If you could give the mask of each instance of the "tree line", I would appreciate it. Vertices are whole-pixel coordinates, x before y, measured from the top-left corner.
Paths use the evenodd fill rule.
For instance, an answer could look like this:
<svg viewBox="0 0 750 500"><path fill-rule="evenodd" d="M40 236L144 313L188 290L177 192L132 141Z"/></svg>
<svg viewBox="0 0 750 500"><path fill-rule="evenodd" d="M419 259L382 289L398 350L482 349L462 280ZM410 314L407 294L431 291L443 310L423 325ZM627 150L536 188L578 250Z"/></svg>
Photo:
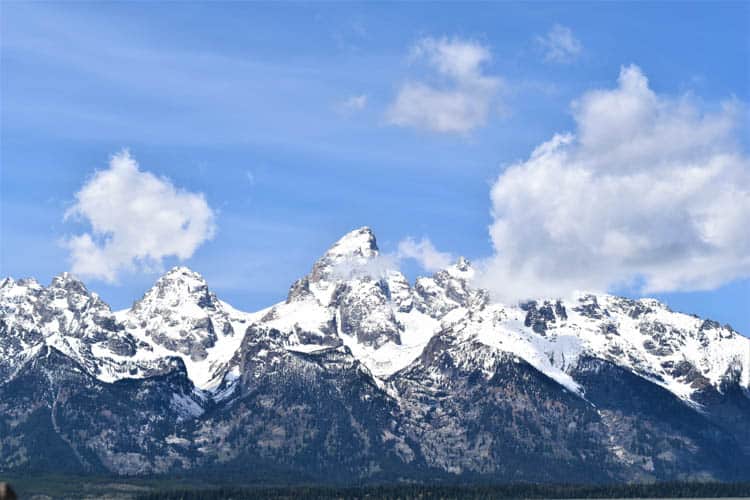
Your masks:
<svg viewBox="0 0 750 500"><path fill-rule="evenodd" d="M517 484L497 485L480 485L430 486L417 484L336 488L332 487L228 487L212 489L189 489L155 492L139 496L138 500L211 500L290 499L303 498L315 500L352 499L382 500L419 499L470 499L474 500L495 499L536 499L639 498L707 498L750 497L750 483L719 483L665 482L649 484L574 485Z"/></svg>

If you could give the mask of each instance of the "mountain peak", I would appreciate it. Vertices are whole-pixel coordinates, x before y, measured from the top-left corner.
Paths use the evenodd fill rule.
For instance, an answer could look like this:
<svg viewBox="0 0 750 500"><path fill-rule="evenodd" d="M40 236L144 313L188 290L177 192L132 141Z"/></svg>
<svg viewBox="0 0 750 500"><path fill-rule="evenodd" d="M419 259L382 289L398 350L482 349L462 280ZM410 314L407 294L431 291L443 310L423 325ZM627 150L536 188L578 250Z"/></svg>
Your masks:
<svg viewBox="0 0 750 500"><path fill-rule="evenodd" d="M88 290L82 282L69 272L63 272L52 278L49 288L58 289L62 289L75 292L84 295L88 295Z"/></svg>
<svg viewBox="0 0 750 500"><path fill-rule="evenodd" d="M475 271L473 265L469 260L462 256L460 256L455 263L447 268L446 270L448 274L456 278L465 279L471 279L474 275Z"/></svg>
<svg viewBox="0 0 750 500"><path fill-rule="evenodd" d="M16 282L16 280L9 276L0 281L0 289L5 288L9 288L15 286Z"/></svg>
<svg viewBox="0 0 750 500"><path fill-rule="evenodd" d="M53 283L57 282L59 283L63 283L71 281L78 281L70 272L64 271L53 277L52 282Z"/></svg>
<svg viewBox="0 0 750 500"><path fill-rule="evenodd" d="M182 289L190 291L207 289L207 283L204 277L197 272L185 266L175 266L161 276L157 281L156 286L166 287L176 289Z"/></svg>
<svg viewBox="0 0 750 500"><path fill-rule="evenodd" d="M192 302L199 304L201 307L206 306L210 306L213 302L206 280L198 273L184 266L175 266L160 277L153 286L153 287L146 292L141 300L137 303L136 307L141 306L142 308L144 302L166 302L174 305L179 303Z"/></svg>
<svg viewBox="0 0 750 500"><path fill-rule="evenodd" d="M377 255L379 251L374 233L369 227L365 226L348 233L341 238L326 252L326 256L333 257L364 257L368 258Z"/></svg>
<svg viewBox="0 0 750 500"><path fill-rule="evenodd" d="M460 256L457 260L456 264L453 266L458 270L463 272L467 271L472 268L472 264L469 260L462 256Z"/></svg>
<svg viewBox="0 0 750 500"><path fill-rule="evenodd" d="M314 265L309 279L313 282L331 279L338 275L337 269L341 266L348 267L362 265L379 254L375 236L369 227L365 226L348 233L338 240Z"/></svg>
<svg viewBox="0 0 750 500"><path fill-rule="evenodd" d="M10 276L8 276L0 281L0 289L6 288L9 289L16 287L22 287L41 288L41 286L35 278L23 278L17 280Z"/></svg>
<svg viewBox="0 0 750 500"><path fill-rule="evenodd" d="M181 277L188 277L192 279L204 280L202 276L197 272L189 268L190 267L179 265L181 266L175 266L163 274L161 278L166 278L173 279Z"/></svg>

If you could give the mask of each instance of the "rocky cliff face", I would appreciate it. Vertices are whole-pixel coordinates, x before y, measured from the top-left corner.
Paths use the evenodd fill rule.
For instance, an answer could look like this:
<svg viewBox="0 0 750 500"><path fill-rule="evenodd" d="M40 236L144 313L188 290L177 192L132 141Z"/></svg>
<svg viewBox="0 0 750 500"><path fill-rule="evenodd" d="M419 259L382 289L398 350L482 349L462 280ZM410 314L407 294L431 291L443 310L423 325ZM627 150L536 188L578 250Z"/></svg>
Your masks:
<svg viewBox="0 0 750 500"><path fill-rule="evenodd" d="M129 310L114 312L81 283L65 273L45 287L32 280L5 279L0 285L0 469L148 474L190 470L197 474L235 474L244 478L320 481L435 479L562 481L685 479L750 479L746 464L750 456L750 339L714 322L674 312L655 301L586 294L567 300L540 300L518 305L495 304L486 292L471 286L475 270L466 260L412 284L380 254L373 232L364 227L343 237L313 265L310 273L293 284L286 301L255 313L240 312L218 299L201 276L182 266L169 271Z"/></svg>

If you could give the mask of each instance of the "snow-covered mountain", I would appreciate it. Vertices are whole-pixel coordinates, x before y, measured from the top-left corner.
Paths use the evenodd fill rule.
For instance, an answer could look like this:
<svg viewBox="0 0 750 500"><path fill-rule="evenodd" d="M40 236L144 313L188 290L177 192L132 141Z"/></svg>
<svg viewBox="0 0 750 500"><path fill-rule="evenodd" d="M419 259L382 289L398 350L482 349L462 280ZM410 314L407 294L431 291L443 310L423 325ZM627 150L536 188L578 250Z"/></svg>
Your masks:
<svg viewBox="0 0 750 500"><path fill-rule="evenodd" d="M512 306L490 303L488 293L471 287L474 270L464 257L454 265L429 277L418 278L413 288L400 272L383 267L373 233L367 227L345 235L314 265L311 273L293 284L286 302L274 306L258 319L256 326L281 331L286 349L303 352L313 352L343 344L377 377L385 380L414 361L438 332L449 329L467 343L475 340L491 348L518 356L568 389L580 394L580 388L569 373L583 354L612 362L662 386L680 398L690 401L694 393L708 385L720 390L724 383L736 379L743 388L750 388L750 340L730 328L709 320L674 312L654 299L633 300L602 294L582 294L571 301L541 301Z"/></svg>
<svg viewBox="0 0 750 500"><path fill-rule="evenodd" d="M210 390L220 383L226 364L234 355L243 339L245 331L258 315L239 311L219 299L211 292L202 276L184 267L175 267L160 278L152 288L128 310L119 311L114 315L126 332L139 341L140 348L135 356L140 360L153 360L176 355L185 363L189 378L198 388Z"/></svg>
<svg viewBox="0 0 750 500"><path fill-rule="evenodd" d="M186 367L190 379L199 389L209 389L220 382L221 370L238 348L248 324L255 315L238 311L215 297L201 276L183 267L176 267L164 275L132 308L114 313L95 293L89 292L83 284L67 273L55 277L47 288L32 279L16 281L9 277L0 284L0 326L4 329L0 341L0 373L6 378L43 346L53 347L80 364L100 381L107 382L130 378L144 378L172 371L180 359Z"/></svg>
<svg viewBox="0 0 750 500"><path fill-rule="evenodd" d="M380 254L373 231L365 227L343 236L313 266L310 273L293 284L285 301L258 312L242 312L217 298L200 275L182 266L165 273L130 309L114 312L94 293L65 272L45 287L33 280L6 279L0 283L0 400L0 455L16 457L0 462L0 469L12 469L31 460L32 440L18 423L46 407L52 423L49 431L74 451L72 460L110 471L136 473L248 463L295 469L309 453L321 457L321 467L345 468L360 478L409 467L413 474L482 474L505 478L553 479L570 477L572 467L607 478L736 477L735 463L714 455L750 458L750 339L716 322L672 311L654 299L633 300L601 294L581 294L569 300L541 300L515 305L494 303L487 292L472 286L475 270L466 259L412 284ZM142 431L136 442L105 438L107 425L132 426L134 417L114 403L120 392L151 402L141 410L161 423L158 431ZM109 425L70 404L69 422L86 422L86 430L60 425L60 398L73 392L92 404L108 405ZM34 406L20 395L21 382L42 385L48 406ZM353 446L351 464L336 450ZM50 359L68 359L59 371ZM98 431L76 445L78 436ZM644 438L660 445L643 445Z"/></svg>
<svg viewBox="0 0 750 500"><path fill-rule="evenodd" d="M108 306L94 293L89 292L83 284L65 272L53 279L47 288L32 279L16 281L7 277L0 286L0 380L6 380L44 346L52 347L76 361L90 373L100 379L109 382L122 378L137 376L146 377L169 371L174 368L174 360L166 357L147 363L140 362L136 355L140 346L135 338L125 332Z"/></svg>

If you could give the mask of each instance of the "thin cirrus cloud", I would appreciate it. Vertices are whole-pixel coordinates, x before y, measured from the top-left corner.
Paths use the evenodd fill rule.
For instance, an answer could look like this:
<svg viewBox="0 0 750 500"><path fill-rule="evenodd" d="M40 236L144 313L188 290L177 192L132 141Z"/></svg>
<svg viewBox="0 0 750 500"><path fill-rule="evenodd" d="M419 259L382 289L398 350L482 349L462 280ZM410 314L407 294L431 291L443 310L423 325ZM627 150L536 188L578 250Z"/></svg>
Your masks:
<svg viewBox="0 0 750 500"><path fill-rule="evenodd" d="M428 37L421 40L412 48L411 59L425 62L440 84L436 85L417 80L404 83L386 113L386 119L392 125L426 130L441 133L465 134L485 124L502 82L499 77L488 75L483 66L491 60L491 51L486 47L473 41L443 38L437 39Z"/></svg>
<svg viewBox="0 0 750 500"><path fill-rule="evenodd" d="M351 113L364 110L367 106L368 102L368 96L365 94L351 96L339 103L339 110L345 113Z"/></svg>
<svg viewBox="0 0 750 500"><path fill-rule="evenodd" d="M77 217L91 225L91 231L67 239L64 244L70 251L73 273L85 277L116 283L119 273L160 267L164 257L174 256L181 260L189 258L201 244L212 238L215 231L215 215L202 194L189 192L175 187L170 180L142 170L128 152L124 151L111 157L108 168L97 172L75 195L75 203L66 211L65 218Z"/></svg>
<svg viewBox="0 0 750 500"><path fill-rule="evenodd" d="M480 281L502 300L513 301L537 296L560 297L576 290L609 290L622 287L645 293L712 289L730 281L750 276L750 232L746 231L750 215L750 160L737 141L740 111L737 103L729 102L708 110L691 96L668 97L657 94L650 88L646 77L637 66L622 67L616 88L587 92L573 104L576 133L558 134L537 147L528 159L510 166L498 177L491 191L493 221L489 230L496 254L485 262Z"/></svg>
<svg viewBox="0 0 750 500"><path fill-rule="evenodd" d="M583 45L574 35L571 29L556 23L546 35L536 37L536 42L544 54L544 61L558 63L569 63L575 60L579 56L583 49Z"/></svg>

